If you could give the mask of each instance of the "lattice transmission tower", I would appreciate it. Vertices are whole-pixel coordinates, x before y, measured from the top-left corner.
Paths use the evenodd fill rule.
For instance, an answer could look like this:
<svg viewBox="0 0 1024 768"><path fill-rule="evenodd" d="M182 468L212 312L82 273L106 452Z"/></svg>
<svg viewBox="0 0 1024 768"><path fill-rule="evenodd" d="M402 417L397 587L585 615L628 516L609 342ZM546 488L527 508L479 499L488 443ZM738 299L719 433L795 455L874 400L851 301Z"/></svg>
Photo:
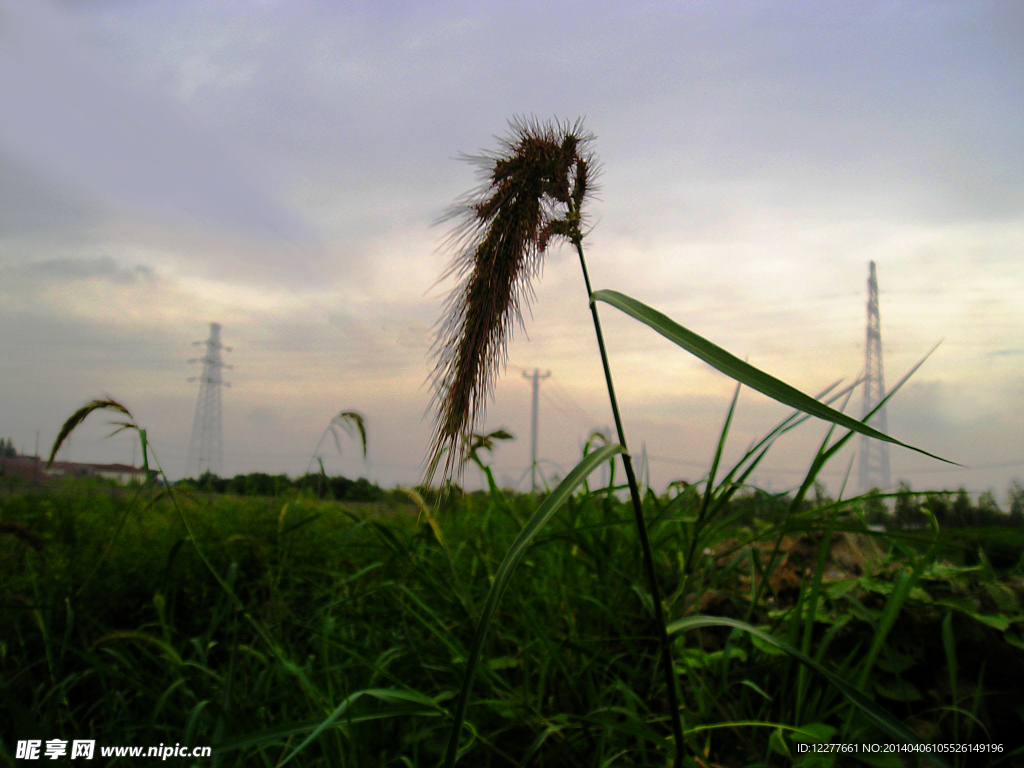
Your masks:
<svg viewBox="0 0 1024 768"><path fill-rule="evenodd" d="M219 476L222 471L222 405L221 388L231 386L222 380L221 369L233 367L222 363L221 350L231 352L231 347L222 346L220 339L221 324L210 323L210 336L205 342L193 342L193 346L207 346L205 357L189 359L189 363L201 362L204 366L200 377L189 377L189 381L200 380L200 388L186 464L186 476L197 478L207 471Z"/></svg>
<svg viewBox="0 0 1024 768"><path fill-rule="evenodd" d="M869 268L864 383L862 418L872 411L885 396L877 277L875 261L871 261ZM861 435L859 456L859 491L862 495L874 488L887 489L891 484L888 443ZM887 434L887 419L885 405L868 421L869 425Z"/></svg>

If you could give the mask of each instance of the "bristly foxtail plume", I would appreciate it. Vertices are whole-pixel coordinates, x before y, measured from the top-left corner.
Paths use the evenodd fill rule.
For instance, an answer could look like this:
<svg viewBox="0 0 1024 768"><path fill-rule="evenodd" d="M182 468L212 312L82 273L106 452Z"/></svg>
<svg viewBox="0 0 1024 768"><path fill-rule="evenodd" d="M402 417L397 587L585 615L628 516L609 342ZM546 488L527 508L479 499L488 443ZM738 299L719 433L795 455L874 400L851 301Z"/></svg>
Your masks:
<svg viewBox="0 0 1024 768"><path fill-rule="evenodd" d="M507 361L507 343L511 337L513 320L523 326L522 307L533 295L531 280L540 273L543 255L553 237L581 241L582 206L588 194L593 193L594 160L585 148L594 137L584 131L582 123L540 123L535 118L510 120L511 136L502 139L499 153L464 157L480 167L482 186L457 201L442 221L457 220L444 245L454 253L441 281L455 275L460 282L446 300L431 351L436 363L432 376L434 420L432 441L422 484L429 485L443 459L445 480L459 472L466 459L470 437L477 429L500 367Z"/></svg>

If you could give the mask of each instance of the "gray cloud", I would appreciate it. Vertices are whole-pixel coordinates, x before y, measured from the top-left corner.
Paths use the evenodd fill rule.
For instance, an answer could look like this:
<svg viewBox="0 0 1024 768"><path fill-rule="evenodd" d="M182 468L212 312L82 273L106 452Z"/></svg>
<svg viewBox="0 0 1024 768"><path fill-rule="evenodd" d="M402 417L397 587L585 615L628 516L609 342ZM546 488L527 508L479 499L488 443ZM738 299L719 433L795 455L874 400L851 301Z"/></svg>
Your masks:
<svg viewBox="0 0 1024 768"><path fill-rule="evenodd" d="M115 45L137 87L157 88L281 171L291 193L329 231L345 237L382 235L414 222L423 227L461 190L469 171L450 161L458 151L474 151L514 113L588 115L608 170L605 184L617 192L602 206L605 226L662 229L668 224L676 237L690 238L706 229L709 217L727 229L745 221L738 208L827 210L832 219L872 215L940 220L1018 216L1024 211L1024 163L1017 150L1024 111L1015 95L1024 90L1024 61L1011 33L1020 16L1003 4L939 4L928 14L910 5L880 6L834 3L809 14L801 3L719 6L595 5L554 4L540 14L529 4L487 5L308 5L301 14L285 3L238 16L227 4L195 3L187 13L168 14L164 6L127 8L117 3L73 11ZM629 203L652 194L675 208L671 222L653 220L651 207Z"/></svg>
<svg viewBox="0 0 1024 768"><path fill-rule="evenodd" d="M49 283L64 283L92 279L99 279L118 285L127 286L143 283L153 284L157 281L156 271L150 266L139 264L129 267L121 265L109 256L81 258L58 258L32 262L17 268L10 268L10 272L19 273L28 278Z"/></svg>
<svg viewBox="0 0 1024 768"><path fill-rule="evenodd" d="M0 402L34 404L0 413L33 430L32 419L96 393L40 389L39 382L104 388L116 366L158 439L186 441L194 400L183 362L210 319L222 321L237 365L224 409L238 470L302 470L329 416L342 406L366 410L385 481L410 480L426 437L426 347L446 286L430 287L445 259L431 250L442 235L430 222L475 180L457 153L490 148L512 114L587 118L605 169L589 250L595 284L631 292L750 360L811 390L862 365L865 262L880 262L887 372L895 376L942 335L950 339L926 368L938 388L902 392L889 421L901 438L942 454L968 446L980 457L1012 445L1001 413L1017 411L1019 387L1002 361L1018 351L1021 224L1024 214L1022 9L1004 2L776 3L262 3L245 8L215 0L62 2L65 26L35 32L69 44L53 61L25 60L43 77L68 77L86 99L72 103L7 60L8 41L0 44L0 213L0 259L5 293L3 354L25 369L5 377ZM646 440L652 453L698 462L711 455L730 386L653 335L607 312L606 330L635 441ZM586 305L572 253L550 253L526 334L517 334L511 362L552 368L590 414L605 414ZM500 460L525 461L529 392L513 369L487 420L521 435ZM548 430L547 457L571 466L584 425L562 420ZM307 220L328 244L297 247L266 228L299 226ZM736 436L752 436L775 416L752 406ZM52 123L10 111L18 105L58 118ZM80 74L61 69L73 55L91 62Z"/></svg>
<svg viewBox="0 0 1024 768"><path fill-rule="evenodd" d="M992 358L1009 357L1024 355L1024 349L1018 348L1014 349L1003 349L987 353L986 357Z"/></svg>
<svg viewBox="0 0 1024 768"><path fill-rule="evenodd" d="M110 208L67 189L63 189L44 174L39 173L8 155L0 143L0 260L45 243L51 247L64 248L80 242L83 232L88 232L112 214Z"/></svg>
<svg viewBox="0 0 1024 768"><path fill-rule="evenodd" d="M309 239L312 233L245 174L212 134L190 124L181 109L140 90L132 91L103 68L68 30L65 20L46 3L27 4L4 2L0 7L4 17L4 33L0 40L0 98L5 106L0 124L0 142L8 153L44 171L71 188L101 195L121 205L143 210L167 212L209 226L227 227L259 240L290 243L297 239Z"/></svg>

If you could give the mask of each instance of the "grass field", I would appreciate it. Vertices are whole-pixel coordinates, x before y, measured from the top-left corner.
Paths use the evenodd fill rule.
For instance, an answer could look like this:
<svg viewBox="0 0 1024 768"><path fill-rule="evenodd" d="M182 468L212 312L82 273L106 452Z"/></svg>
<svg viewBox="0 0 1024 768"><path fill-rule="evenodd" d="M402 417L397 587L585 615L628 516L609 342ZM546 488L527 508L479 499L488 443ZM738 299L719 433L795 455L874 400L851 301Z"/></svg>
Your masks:
<svg viewBox="0 0 1024 768"><path fill-rule="evenodd" d="M452 496L427 515L397 494L368 505L319 501L310 494L281 498L177 494L174 500L156 489L113 498L67 488L12 496L2 502L0 637L0 759L14 766L16 739L95 739L98 745L190 744L213 747L214 757L177 763L211 765L436 765L442 758L478 621L502 560L541 499L502 491ZM1021 530L874 533L863 523L864 500L836 503L822 497L793 509L790 498L739 489L700 533L695 562L686 565L703 499L694 487L659 496L647 490L643 501L668 620L693 625L672 635L688 766L907 764L915 760L882 755L815 756L797 751L802 743L900 744L875 714L779 645L806 654L883 715L924 742L1003 745L1000 753L943 756L948 765L1021 765L1024 724L1024 577ZM674 750L665 716L658 644L631 510L618 488L583 488L556 512L528 546L494 615L473 681L460 742L460 764L495 766L668 765ZM1000 542L999 558L986 557L987 540ZM760 636L728 624L730 619L762 629ZM110 757L106 764L141 764Z"/></svg>

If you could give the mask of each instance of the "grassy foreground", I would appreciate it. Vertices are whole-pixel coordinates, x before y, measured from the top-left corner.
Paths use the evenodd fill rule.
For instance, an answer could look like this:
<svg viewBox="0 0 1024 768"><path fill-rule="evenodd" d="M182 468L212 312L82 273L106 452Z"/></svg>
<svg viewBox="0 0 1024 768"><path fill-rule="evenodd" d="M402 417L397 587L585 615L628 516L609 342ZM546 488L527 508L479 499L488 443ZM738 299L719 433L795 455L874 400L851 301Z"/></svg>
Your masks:
<svg viewBox="0 0 1024 768"><path fill-rule="evenodd" d="M497 491L451 497L429 515L394 499L364 504L317 501L312 495L272 498L177 494L177 504L156 490L115 498L84 495L70 488L0 500L0 763L14 766L17 739L95 739L98 745L212 745L214 757L181 765L433 766L442 759L480 613L506 551L538 506L538 498ZM788 650L801 652L924 743L1001 745L1001 751L942 754L946 765L1021 765L1024 727L1024 564L1022 531L1003 528L997 533L872 532L863 524L866 500L801 502L752 490L738 491L723 503L713 523L697 530L704 500L692 486L660 496L645 492L644 507L673 643L688 766L915 765L921 753L821 755L802 751L802 743L900 744L878 719ZM476 670L460 742L460 764L487 766L666 766L676 752L664 713L666 693L659 670L659 643L630 505L619 501L622 489L585 487L561 508L528 547L495 614ZM92 764L149 764L144 760L98 758ZM735 627L738 620L761 628L761 636Z"/></svg>

